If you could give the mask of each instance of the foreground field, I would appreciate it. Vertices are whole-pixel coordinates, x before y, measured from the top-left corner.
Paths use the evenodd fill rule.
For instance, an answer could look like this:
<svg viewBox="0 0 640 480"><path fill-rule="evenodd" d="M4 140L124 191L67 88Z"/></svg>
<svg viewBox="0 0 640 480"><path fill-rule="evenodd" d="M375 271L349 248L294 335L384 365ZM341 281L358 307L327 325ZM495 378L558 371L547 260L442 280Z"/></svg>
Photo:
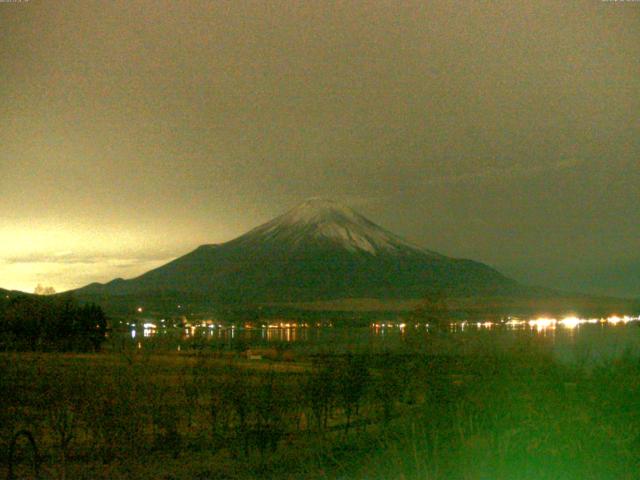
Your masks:
<svg viewBox="0 0 640 480"><path fill-rule="evenodd" d="M524 344L507 353L464 356L436 356L409 350L390 353L300 356L287 362L266 360L249 361L239 355L223 357L212 352L187 353L13 354L0 354L0 437L2 452L1 477L6 478L10 467L9 446L16 431L28 431L37 443L38 455L36 459L25 435L20 436L10 465L16 478L34 478L36 468L44 479L211 479L215 478L494 479L636 479L640 464L640 364L633 354L612 362L560 365L534 346Z"/></svg>

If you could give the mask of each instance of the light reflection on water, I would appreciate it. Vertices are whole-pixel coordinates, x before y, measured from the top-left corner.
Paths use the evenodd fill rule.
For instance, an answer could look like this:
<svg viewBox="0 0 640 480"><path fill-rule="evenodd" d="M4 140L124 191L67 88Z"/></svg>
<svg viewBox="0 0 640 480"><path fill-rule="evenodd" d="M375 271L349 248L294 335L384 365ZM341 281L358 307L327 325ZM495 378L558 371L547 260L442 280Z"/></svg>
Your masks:
<svg viewBox="0 0 640 480"><path fill-rule="evenodd" d="M185 351L197 345L240 350L250 345L288 344L302 348L330 348L336 350L413 348L421 351L450 354L466 354L512 348L527 343L546 350L561 359L570 360L587 356L598 359L614 357L629 353L640 352L640 331L637 323L640 318L611 316L603 319L585 319L570 316L558 319L544 317L532 319L509 318L501 322L445 322L439 326L426 324L407 324L400 322L388 322L373 323L368 327L343 327L317 326L297 323L251 326L225 326L218 324L205 324L183 328L173 328L146 322L142 328L131 327L130 335L122 335L122 341L126 343L126 337L139 348L164 349Z"/></svg>

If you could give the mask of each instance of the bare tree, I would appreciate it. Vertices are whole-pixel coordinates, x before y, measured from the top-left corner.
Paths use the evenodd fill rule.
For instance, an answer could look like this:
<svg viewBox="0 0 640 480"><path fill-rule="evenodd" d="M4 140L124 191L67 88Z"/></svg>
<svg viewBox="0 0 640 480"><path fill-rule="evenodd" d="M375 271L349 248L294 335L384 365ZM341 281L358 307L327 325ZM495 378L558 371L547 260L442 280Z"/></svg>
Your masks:
<svg viewBox="0 0 640 480"><path fill-rule="evenodd" d="M51 286L44 286L39 283L38 284L34 290L34 294L39 295L52 295L56 293L55 289Z"/></svg>

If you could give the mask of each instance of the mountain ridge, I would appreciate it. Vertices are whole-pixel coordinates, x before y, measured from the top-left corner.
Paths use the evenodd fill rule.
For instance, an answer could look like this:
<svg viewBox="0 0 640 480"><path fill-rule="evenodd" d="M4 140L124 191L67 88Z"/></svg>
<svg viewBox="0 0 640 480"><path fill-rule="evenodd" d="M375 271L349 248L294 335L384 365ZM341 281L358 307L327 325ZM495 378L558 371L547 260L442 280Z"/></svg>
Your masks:
<svg viewBox="0 0 640 480"><path fill-rule="evenodd" d="M432 292L447 291L458 295L489 294L510 294L520 290L521 286L489 266L472 260L452 258L414 245L374 223L350 208L328 199L311 199L234 239L221 244L206 244L162 266L129 280L116 279L104 284L92 284L75 291L81 296L127 296L193 298L213 304L251 304L375 297L380 298L419 298Z"/></svg>

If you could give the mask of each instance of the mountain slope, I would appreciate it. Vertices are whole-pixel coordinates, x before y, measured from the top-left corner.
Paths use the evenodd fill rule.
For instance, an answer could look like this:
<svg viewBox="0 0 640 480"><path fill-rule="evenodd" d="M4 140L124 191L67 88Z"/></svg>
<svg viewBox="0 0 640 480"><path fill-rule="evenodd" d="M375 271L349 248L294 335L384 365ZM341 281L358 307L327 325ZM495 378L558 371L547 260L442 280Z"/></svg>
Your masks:
<svg viewBox="0 0 640 480"><path fill-rule="evenodd" d="M169 263L130 280L118 279L103 285L93 284L76 291L80 297L95 296L106 298L114 296L179 299L225 304L247 304L327 300L345 298L419 298L431 292L444 290L455 295L507 295L521 289L519 285L488 266L469 260L455 259L412 245L370 221L349 208L328 200L312 199L235 239L220 245L204 245Z"/></svg>
<svg viewBox="0 0 640 480"><path fill-rule="evenodd" d="M308 249L310 243L322 243L342 248L351 252L365 252L375 255L379 253L398 253L410 250L428 254L435 257L443 257L439 254L423 250L406 242L392 233L385 230L349 208L332 201L323 199L310 199L284 214L254 229L229 243L235 245L262 247L267 244L297 249Z"/></svg>

